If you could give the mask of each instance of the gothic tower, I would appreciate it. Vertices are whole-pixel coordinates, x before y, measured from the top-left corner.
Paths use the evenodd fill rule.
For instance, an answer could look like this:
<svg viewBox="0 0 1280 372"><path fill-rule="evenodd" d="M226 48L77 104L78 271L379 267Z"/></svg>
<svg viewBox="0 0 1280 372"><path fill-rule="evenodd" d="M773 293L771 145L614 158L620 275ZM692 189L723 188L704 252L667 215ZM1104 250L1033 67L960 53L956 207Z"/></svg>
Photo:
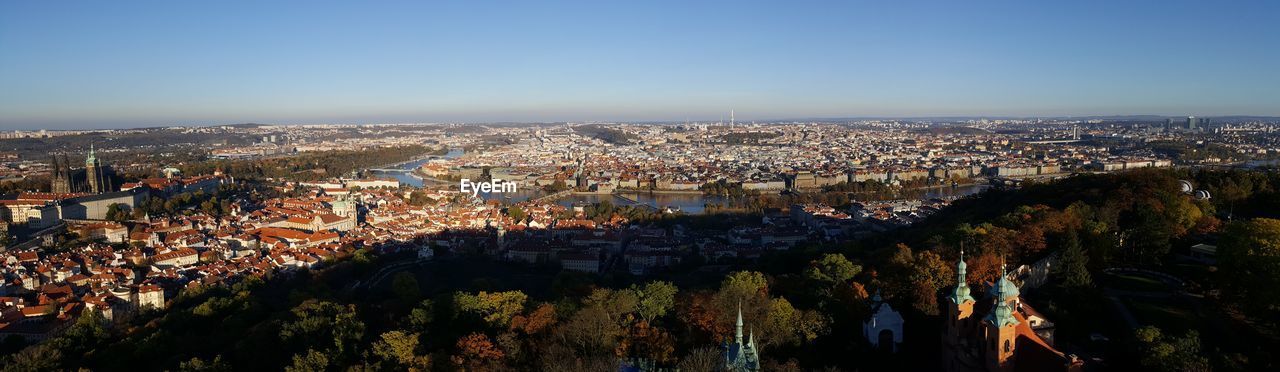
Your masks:
<svg viewBox="0 0 1280 372"><path fill-rule="evenodd" d="M72 188L70 171L68 168L68 164L64 161L66 160L60 161L57 154L53 154L51 157L52 159L51 168L51 192L56 193L72 193Z"/></svg>
<svg viewBox="0 0 1280 372"><path fill-rule="evenodd" d="M109 191L108 179L107 179L99 161L97 158L92 143L86 161L86 175L88 188L88 192L93 193L101 193Z"/></svg>
<svg viewBox="0 0 1280 372"><path fill-rule="evenodd" d="M584 159L580 156L577 160L577 167L575 171L574 176L575 182L574 187L581 189L587 187L588 181L586 175L584 171Z"/></svg>
<svg viewBox="0 0 1280 372"><path fill-rule="evenodd" d="M1014 315L1013 310L1009 303L1017 295L1015 286L1008 280L1004 265L1002 264L1000 277L992 288L994 305L993 310L983 319L984 333L986 342L984 346L988 371L1012 371L1014 367L1014 354L1016 346L1016 326L1020 323ZM1013 291L1008 290L1013 287Z"/></svg>

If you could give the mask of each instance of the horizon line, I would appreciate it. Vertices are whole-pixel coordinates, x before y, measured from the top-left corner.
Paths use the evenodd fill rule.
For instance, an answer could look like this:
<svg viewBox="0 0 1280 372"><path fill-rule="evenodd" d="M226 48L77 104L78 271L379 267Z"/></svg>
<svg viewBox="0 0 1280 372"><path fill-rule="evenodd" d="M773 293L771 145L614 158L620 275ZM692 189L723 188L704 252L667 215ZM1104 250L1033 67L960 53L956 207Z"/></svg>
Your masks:
<svg viewBox="0 0 1280 372"><path fill-rule="evenodd" d="M178 124L129 127L78 128L51 129L47 128L6 128L1 131L51 131L55 132L80 131L141 130L147 129L190 128L253 125L289 127L287 126L365 126L388 125L473 125L496 124L566 124L589 123L642 124L721 123L728 123L721 119L659 119L625 120L600 119L590 120L534 120L530 121L510 120L442 121L388 122L355 122L351 121L300 123L277 123L249 121L216 123ZM1280 120L1280 115L1261 115L1241 114L1219 115L1178 115L1156 114L1097 114L1093 115L941 115L907 116L882 115L878 116L841 116L789 117L758 119L739 119L736 124L761 124L791 121L809 121L814 122L860 120L966 120L983 119L1006 120L1051 119L1068 119L1117 120L1125 118L1185 118L1189 117L1204 118L1253 118L1269 120Z"/></svg>

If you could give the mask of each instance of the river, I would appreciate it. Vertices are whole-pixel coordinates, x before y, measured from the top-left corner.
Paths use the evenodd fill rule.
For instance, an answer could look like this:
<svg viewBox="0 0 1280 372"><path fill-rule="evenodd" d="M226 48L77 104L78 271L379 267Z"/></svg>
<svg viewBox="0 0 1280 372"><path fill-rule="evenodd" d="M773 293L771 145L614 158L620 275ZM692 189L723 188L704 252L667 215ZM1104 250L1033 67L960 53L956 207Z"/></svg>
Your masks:
<svg viewBox="0 0 1280 372"><path fill-rule="evenodd" d="M431 157L401 164L394 167L407 170L410 172L392 172L372 171L372 174L377 177L389 177L398 180L401 184L416 187L422 187L424 183L422 179L411 172L424 164L439 158L448 159L455 159L465 154L464 149L452 148L444 155L440 157Z"/></svg>
<svg viewBox="0 0 1280 372"><path fill-rule="evenodd" d="M695 193L657 193L635 192L619 192L614 195L585 194L571 195L558 199L556 203L569 207L581 203L598 203L607 199L615 205L645 205L655 208L674 207L688 214L700 214L704 212L706 204L722 204L731 205L732 201L728 198L716 196L707 196ZM988 188L988 185L966 185L954 187L930 187L925 193L925 198L949 198L960 197L978 193ZM482 193L478 195L487 200L502 200L508 202L519 202L544 195L538 188L527 187L515 193ZM374 175L381 177L389 177L397 179L401 184L417 187L422 187L424 183L421 178L409 172L383 172L373 171ZM437 158L434 157L401 164L397 168L411 171ZM465 154L463 149L451 149L440 158L455 159Z"/></svg>

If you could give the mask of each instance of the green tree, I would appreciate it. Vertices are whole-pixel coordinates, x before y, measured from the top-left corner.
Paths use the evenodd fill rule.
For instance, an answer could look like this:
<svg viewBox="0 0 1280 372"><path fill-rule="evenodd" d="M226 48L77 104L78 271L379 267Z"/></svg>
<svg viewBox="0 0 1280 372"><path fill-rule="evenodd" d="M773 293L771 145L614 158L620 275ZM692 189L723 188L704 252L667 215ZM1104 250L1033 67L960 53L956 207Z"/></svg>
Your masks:
<svg viewBox="0 0 1280 372"><path fill-rule="evenodd" d="M382 334L379 339L372 346L372 352L383 361L396 367L395 369L412 370L426 370L429 366L429 358L424 355L420 355L417 351L419 344L419 334L413 333L405 333L398 330L394 330Z"/></svg>
<svg viewBox="0 0 1280 372"><path fill-rule="evenodd" d="M517 222L522 222L527 218L527 214L521 207L517 206L512 206L507 209L508 216Z"/></svg>
<svg viewBox="0 0 1280 372"><path fill-rule="evenodd" d="M528 298L522 291L492 292L481 291L475 294L460 292L454 294L454 303L460 313L472 313L479 316L491 326L502 329L508 327L512 318L523 311L524 305Z"/></svg>
<svg viewBox="0 0 1280 372"><path fill-rule="evenodd" d="M647 283L643 288L637 288L633 286L633 291L637 292L639 297L638 312L641 318L651 322L655 319L666 315L675 305L675 298L678 288L670 282L662 281L654 281Z"/></svg>
<svg viewBox="0 0 1280 372"><path fill-rule="evenodd" d="M616 290L605 288L596 288L587 298L583 300L584 305L591 307L597 307L604 310L609 319L621 325L625 325L628 321L627 316L637 312L640 301L638 291L627 289Z"/></svg>
<svg viewBox="0 0 1280 372"><path fill-rule="evenodd" d="M350 355L346 354L353 351L364 335L365 325L358 317L355 305L342 305L325 301L309 301L292 308L293 318L281 325L280 335L281 339L287 342L293 342L306 347L319 347L324 348L323 341L330 340L336 358L341 358Z"/></svg>
<svg viewBox="0 0 1280 372"><path fill-rule="evenodd" d="M410 329L421 332L426 330L430 326L434 319L434 313L435 309L433 301L428 299L422 301L410 311L409 315L406 320Z"/></svg>
<svg viewBox="0 0 1280 372"><path fill-rule="evenodd" d="M0 248L7 248L13 241L13 239L7 229L0 229Z"/></svg>
<svg viewBox="0 0 1280 372"><path fill-rule="evenodd" d="M832 286L850 281L853 277L861 272L861 267L852 263L841 254L825 254L820 259L813 262L806 270L804 274L806 278L821 283L826 286Z"/></svg>
<svg viewBox="0 0 1280 372"><path fill-rule="evenodd" d="M185 372L214 372L231 371L233 370L232 366L222 359L221 355L217 355L212 361L206 361L198 357L194 357L187 361L181 362L179 365L178 371Z"/></svg>
<svg viewBox="0 0 1280 372"><path fill-rule="evenodd" d="M415 277L410 272L400 272L393 278L392 285L392 290L401 301L405 304L411 304L417 301L421 294L419 284Z"/></svg>
<svg viewBox="0 0 1280 372"><path fill-rule="evenodd" d="M113 203L108 205L104 218L107 220L121 222L129 219L130 215L129 207L127 205L120 203Z"/></svg>
<svg viewBox="0 0 1280 372"><path fill-rule="evenodd" d="M1194 330L1181 337L1169 337L1163 334L1157 327L1147 326L1135 330L1135 339L1139 343L1137 352L1140 356L1140 363L1146 368L1158 371L1206 371L1211 369L1208 358L1203 355L1198 333Z"/></svg>
<svg viewBox="0 0 1280 372"><path fill-rule="evenodd" d="M1246 309L1262 313L1259 319L1269 319L1274 323L1276 319L1275 312L1280 311L1280 219L1256 218L1248 220L1237 221L1228 225L1219 244L1218 257L1222 281L1227 294L1244 305Z"/></svg>
<svg viewBox="0 0 1280 372"><path fill-rule="evenodd" d="M732 298L736 298L742 302L751 298L767 295L768 291L768 281L762 273L753 271L740 271L729 274L722 282L721 287L721 292L725 297Z"/></svg>
<svg viewBox="0 0 1280 372"><path fill-rule="evenodd" d="M295 354L292 358L292 365L285 368L285 372L302 372L325 371L330 365L330 361L326 354L309 348L305 353Z"/></svg>
<svg viewBox="0 0 1280 372"><path fill-rule="evenodd" d="M1073 230L1069 230L1063 238L1061 251L1060 262L1056 267L1060 280L1061 285L1066 288L1080 288L1092 286L1092 279L1087 267L1088 257L1081 245L1079 241L1077 233Z"/></svg>

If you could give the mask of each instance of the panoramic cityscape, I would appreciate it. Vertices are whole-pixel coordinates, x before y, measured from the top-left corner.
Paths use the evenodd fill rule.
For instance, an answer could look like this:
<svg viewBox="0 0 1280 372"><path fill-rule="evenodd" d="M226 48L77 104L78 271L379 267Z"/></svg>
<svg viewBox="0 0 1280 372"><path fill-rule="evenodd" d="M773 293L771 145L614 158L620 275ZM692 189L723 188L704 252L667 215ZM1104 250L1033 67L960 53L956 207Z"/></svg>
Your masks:
<svg viewBox="0 0 1280 372"><path fill-rule="evenodd" d="M1254 371L1280 369L1280 74L1277 69L1280 3L1244 2L899 4L869 2L640 4L429 4L82 2L0 4L0 326L0 370L311 371Z"/></svg>

